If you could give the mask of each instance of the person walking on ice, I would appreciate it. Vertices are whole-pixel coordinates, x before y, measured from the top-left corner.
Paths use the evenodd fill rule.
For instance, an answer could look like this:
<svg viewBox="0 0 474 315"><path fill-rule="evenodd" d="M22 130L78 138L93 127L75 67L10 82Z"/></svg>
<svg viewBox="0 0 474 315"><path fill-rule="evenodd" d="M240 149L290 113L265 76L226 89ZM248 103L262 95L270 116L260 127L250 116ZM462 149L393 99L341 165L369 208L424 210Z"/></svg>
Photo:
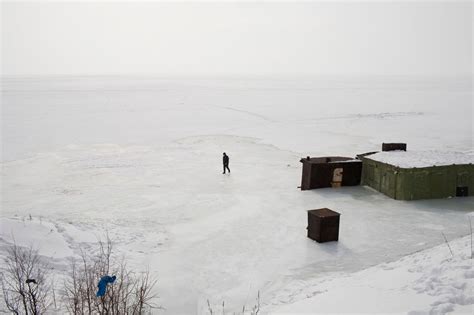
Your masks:
<svg viewBox="0 0 474 315"><path fill-rule="evenodd" d="M229 163L229 155L228 157L224 151L223 156L223 174L227 173L226 172L226 168L230 174Z"/></svg>

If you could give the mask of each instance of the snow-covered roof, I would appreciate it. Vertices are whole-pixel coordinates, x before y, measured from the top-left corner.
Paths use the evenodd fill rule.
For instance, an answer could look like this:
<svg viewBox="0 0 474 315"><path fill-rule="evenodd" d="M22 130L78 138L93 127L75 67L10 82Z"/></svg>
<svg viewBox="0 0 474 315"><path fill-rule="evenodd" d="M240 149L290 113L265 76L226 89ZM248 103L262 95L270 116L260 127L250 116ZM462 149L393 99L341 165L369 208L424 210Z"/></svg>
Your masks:
<svg viewBox="0 0 474 315"><path fill-rule="evenodd" d="M455 164L459 165L464 164L474 164L474 155L458 152L428 151L388 151L376 153L366 157L369 159L396 166L403 168L416 168L449 165Z"/></svg>

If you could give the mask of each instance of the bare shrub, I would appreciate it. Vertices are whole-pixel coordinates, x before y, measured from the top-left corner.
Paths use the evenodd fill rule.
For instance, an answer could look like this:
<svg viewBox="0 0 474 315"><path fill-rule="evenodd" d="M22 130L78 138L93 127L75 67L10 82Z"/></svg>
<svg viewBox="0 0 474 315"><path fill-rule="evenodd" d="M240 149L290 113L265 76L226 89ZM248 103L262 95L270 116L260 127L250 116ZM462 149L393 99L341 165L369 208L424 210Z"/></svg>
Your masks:
<svg viewBox="0 0 474 315"><path fill-rule="evenodd" d="M51 286L47 280L48 266L40 256L37 251L32 248L24 248L17 246L15 243L7 248L7 255L5 259L5 264L1 274L1 282L3 297L3 301L7 309L15 314L44 314L48 309L51 304Z"/></svg>
<svg viewBox="0 0 474 315"><path fill-rule="evenodd" d="M79 259L71 260L71 273L69 278L65 282L63 297L68 311L72 314L129 314L131 315L148 313L154 308L159 308L153 302L157 297L152 291L157 281L151 277L149 272L139 273L135 273L128 270L123 259L116 263L113 258L112 252L113 248L112 243L108 237L106 242L99 242L98 248L94 253L90 254L83 250ZM96 297L97 287L98 281L105 275L115 275L116 279L114 283L107 286L107 290L105 295L101 297Z"/></svg>

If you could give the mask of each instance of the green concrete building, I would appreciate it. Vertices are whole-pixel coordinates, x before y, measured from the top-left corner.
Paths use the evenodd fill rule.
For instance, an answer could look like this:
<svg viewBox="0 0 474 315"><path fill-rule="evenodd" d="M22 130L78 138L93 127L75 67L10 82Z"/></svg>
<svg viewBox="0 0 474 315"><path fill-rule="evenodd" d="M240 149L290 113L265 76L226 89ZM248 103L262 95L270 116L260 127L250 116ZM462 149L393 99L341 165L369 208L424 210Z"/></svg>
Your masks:
<svg viewBox="0 0 474 315"><path fill-rule="evenodd" d="M361 184L369 186L397 200L410 200L470 196L474 195L474 155L452 152L444 152L388 151L359 156L363 162Z"/></svg>

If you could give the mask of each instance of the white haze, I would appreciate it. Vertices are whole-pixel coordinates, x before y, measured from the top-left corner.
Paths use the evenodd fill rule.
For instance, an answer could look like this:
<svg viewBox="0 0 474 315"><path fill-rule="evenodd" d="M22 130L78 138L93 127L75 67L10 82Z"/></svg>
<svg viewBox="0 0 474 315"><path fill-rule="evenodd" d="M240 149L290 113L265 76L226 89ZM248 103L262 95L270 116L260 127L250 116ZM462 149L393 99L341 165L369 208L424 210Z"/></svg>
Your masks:
<svg viewBox="0 0 474 315"><path fill-rule="evenodd" d="M388 2L282 2L219 2L62 2L2 2L2 75L48 75L141 74L165 76L280 75L424 75L472 75L472 2L425 1L392 3Z"/></svg>

